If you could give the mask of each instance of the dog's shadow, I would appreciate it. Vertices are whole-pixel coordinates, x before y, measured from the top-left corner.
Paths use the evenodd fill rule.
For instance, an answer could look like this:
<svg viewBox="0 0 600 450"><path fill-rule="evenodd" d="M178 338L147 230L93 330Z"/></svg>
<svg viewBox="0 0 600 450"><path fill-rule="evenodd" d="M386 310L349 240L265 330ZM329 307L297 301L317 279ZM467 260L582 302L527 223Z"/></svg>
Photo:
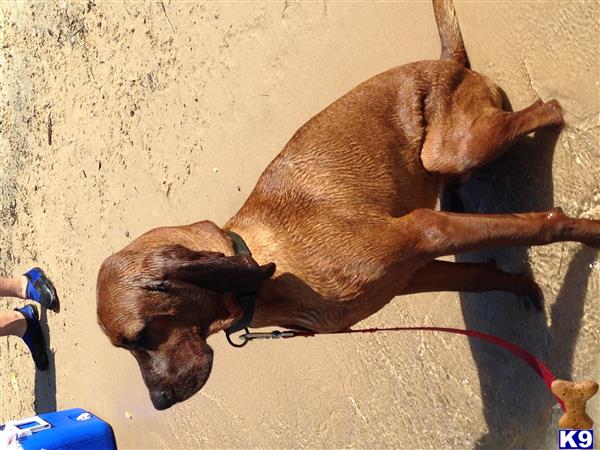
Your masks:
<svg viewBox="0 0 600 450"><path fill-rule="evenodd" d="M574 350L579 330L591 267L595 254L591 249L581 248L570 261L563 248L563 258L568 267L558 296L550 311L552 325L548 326L544 314L533 309L526 299L516 299L512 294L496 292L484 294L461 293L460 300L466 327L500 336L522 346L544 361L557 377L570 379ZM477 448L524 448L547 447L555 433L553 411L554 400L543 383L529 367L503 350L470 338L470 346L479 374L484 416L489 430L475 444ZM453 210L458 202L466 213L507 213L548 210L554 206L552 171L553 152L558 136L557 130L539 130L533 136L520 139L507 154L493 163L473 173L471 177L454 195ZM531 273L527 247L514 247L489 250L457 256L457 262L478 262L495 260L499 268L511 272ZM559 276L561 262L557 259L550 269L555 276Z"/></svg>

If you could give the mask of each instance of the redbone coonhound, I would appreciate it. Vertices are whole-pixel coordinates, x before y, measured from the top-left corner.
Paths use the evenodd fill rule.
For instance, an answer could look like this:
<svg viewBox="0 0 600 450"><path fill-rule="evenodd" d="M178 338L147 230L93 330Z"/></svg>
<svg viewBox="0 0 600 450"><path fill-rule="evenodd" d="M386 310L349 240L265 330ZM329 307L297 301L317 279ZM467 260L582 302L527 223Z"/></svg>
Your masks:
<svg viewBox="0 0 600 450"><path fill-rule="evenodd" d="M206 339L218 331L235 329L240 323L254 327L281 326L324 332L344 330L386 306L396 295L432 291L507 291L540 299L541 293L535 282L525 275L505 273L492 265L443 262L435 258L494 246L541 245L559 241L578 241L594 247L600 246L600 221L569 218L561 210L505 215L464 214L433 210L443 185L467 178L469 173L502 155L516 139L542 127L563 125L560 103L538 101L518 112L504 111L501 90L488 77L471 71L451 0L432 1L442 45L441 59L411 63L386 71L357 86L302 126L265 170L242 208L221 228L209 221L151 230L105 260L100 269L97 286L98 322L113 344L128 349L137 360L155 408L165 409L190 397L204 385L211 371L213 352ZM253 297L249 307L240 299ZM244 240L253 254L244 251Z"/></svg>

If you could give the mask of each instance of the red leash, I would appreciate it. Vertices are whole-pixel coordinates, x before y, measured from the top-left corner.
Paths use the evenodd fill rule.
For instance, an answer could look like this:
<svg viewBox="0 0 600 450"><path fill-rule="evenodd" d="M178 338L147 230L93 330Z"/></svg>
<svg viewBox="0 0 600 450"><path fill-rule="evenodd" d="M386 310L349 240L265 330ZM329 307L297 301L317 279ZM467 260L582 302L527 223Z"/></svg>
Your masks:
<svg viewBox="0 0 600 450"><path fill-rule="evenodd" d="M504 348L519 358L531 367L547 386L548 390L552 393L551 389L552 382L557 379L550 370L538 359L529 352L522 348L508 341L493 335L473 330L452 328L434 327L391 327L386 328L349 329L345 331L326 333L318 333L307 331L294 331L290 330L280 331L275 331L267 333L252 333L248 332L240 337L244 343L254 339L268 339L302 337L311 337L321 334L339 334L372 333L386 331L431 331L458 334L474 337ZM566 411L563 401L558 397L552 394L559 403L563 411Z"/></svg>

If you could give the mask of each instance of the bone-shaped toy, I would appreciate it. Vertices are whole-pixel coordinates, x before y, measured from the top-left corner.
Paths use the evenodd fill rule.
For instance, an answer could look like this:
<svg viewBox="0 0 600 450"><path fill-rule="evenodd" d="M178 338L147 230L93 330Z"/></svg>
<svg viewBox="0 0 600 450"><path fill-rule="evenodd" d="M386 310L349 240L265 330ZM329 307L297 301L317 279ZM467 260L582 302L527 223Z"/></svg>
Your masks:
<svg viewBox="0 0 600 450"><path fill-rule="evenodd" d="M570 429L591 429L593 426L593 420L587 415L585 410L586 402L598 391L599 385L593 381L586 381L578 383L561 380L556 380L552 382L551 388L552 392L564 402L566 412L559 420L559 427Z"/></svg>

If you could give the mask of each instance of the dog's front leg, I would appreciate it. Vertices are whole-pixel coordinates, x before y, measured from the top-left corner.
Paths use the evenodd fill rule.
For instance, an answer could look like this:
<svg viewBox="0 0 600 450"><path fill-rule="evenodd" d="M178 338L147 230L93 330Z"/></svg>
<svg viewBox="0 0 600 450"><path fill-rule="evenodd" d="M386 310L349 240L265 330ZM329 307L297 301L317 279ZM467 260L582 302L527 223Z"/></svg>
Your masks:
<svg viewBox="0 0 600 450"><path fill-rule="evenodd" d="M521 274L507 273L497 268L494 263L457 263L434 260L424 265L413 274L407 286L402 290L401 295L428 292L439 292L443 291L466 292L506 291L518 295L527 295L538 309L543 309L543 292L531 277Z"/></svg>
<svg viewBox="0 0 600 450"><path fill-rule="evenodd" d="M542 245L563 241L577 241L596 248L600 247L600 220L576 219L566 216L559 208L550 211L533 213L488 215L478 214L462 214L422 209L415 210L405 216L393 220L388 229L389 237L396 249L395 256L398 262L412 258L428 261L444 255L458 254L492 247Z"/></svg>

